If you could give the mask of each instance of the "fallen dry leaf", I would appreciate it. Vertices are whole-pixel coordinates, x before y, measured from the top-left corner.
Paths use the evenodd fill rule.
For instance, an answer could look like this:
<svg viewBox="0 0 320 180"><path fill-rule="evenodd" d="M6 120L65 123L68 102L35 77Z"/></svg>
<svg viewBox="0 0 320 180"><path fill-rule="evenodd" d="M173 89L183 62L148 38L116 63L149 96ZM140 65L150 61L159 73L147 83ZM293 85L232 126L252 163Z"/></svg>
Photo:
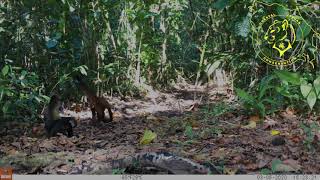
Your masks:
<svg viewBox="0 0 320 180"><path fill-rule="evenodd" d="M107 159L106 155L96 155L95 157L94 155L94 159L101 161L105 161Z"/></svg>
<svg viewBox="0 0 320 180"><path fill-rule="evenodd" d="M294 143L298 143L302 141L302 137L295 135L297 136L293 136L290 138Z"/></svg>
<svg viewBox="0 0 320 180"><path fill-rule="evenodd" d="M295 110L292 108L286 108L286 110L280 113L280 116L284 118L285 119L289 120L294 119L295 119L298 117L294 114L296 114Z"/></svg>
<svg viewBox="0 0 320 180"><path fill-rule="evenodd" d="M288 159L286 160L285 161L284 159L283 164L285 164L291 167L297 171L301 169L301 166L298 161L292 159Z"/></svg>
<svg viewBox="0 0 320 180"><path fill-rule="evenodd" d="M195 111L199 108L199 104L197 103L196 103L192 105L186 110L189 111Z"/></svg>
<svg viewBox="0 0 320 180"><path fill-rule="evenodd" d="M298 161L292 159L289 159L285 160L279 164L278 164L274 167L274 171L277 172L296 172L300 170L301 168L301 167L298 162Z"/></svg>
<svg viewBox="0 0 320 180"><path fill-rule="evenodd" d="M193 156L193 159L197 161L203 161L207 160L208 157L207 156L209 155L205 154L195 154L197 155Z"/></svg>
<svg viewBox="0 0 320 180"><path fill-rule="evenodd" d="M271 128L278 124L277 121L274 120L268 117L266 117L265 121L264 119L264 124L263 129L266 129Z"/></svg>
<svg viewBox="0 0 320 180"><path fill-rule="evenodd" d="M230 175L235 175L235 174L238 170L239 169L231 168L225 168L224 171L225 174Z"/></svg>
<svg viewBox="0 0 320 180"><path fill-rule="evenodd" d="M247 170L254 170L259 169L259 165L255 163L251 164L248 164L245 166Z"/></svg>
<svg viewBox="0 0 320 180"><path fill-rule="evenodd" d="M279 135L280 133L280 131L276 130L271 130L270 134L273 136Z"/></svg>
<svg viewBox="0 0 320 180"><path fill-rule="evenodd" d="M211 154L212 154L212 157L217 158L222 158L223 159L226 155L226 148L221 148L217 150L213 150Z"/></svg>
<svg viewBox="0 0 320 180"><path fill-rule="evenodd" d="M260 117L258 115L254 115L249 117L249 121L259 122L260 121Z"/></svg>
<svg viewBox="0 0 320 180"><path fill-rule="evenodd" d="M256 128L256 122L254 121L250 121L248 125L244 126L241 127L244 129L252 129Z"/></svg>

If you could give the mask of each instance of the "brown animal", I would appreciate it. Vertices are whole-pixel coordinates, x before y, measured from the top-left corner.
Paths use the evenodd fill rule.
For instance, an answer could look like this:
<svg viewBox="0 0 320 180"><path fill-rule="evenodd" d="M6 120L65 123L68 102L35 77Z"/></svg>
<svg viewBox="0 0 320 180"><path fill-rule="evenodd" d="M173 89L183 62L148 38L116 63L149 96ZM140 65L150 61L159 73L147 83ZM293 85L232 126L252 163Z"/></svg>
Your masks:
<svg viewBox="0 0 320 180"><path fill-rule="evenodd" d="M89 103L91 107L92 115L92 119L96 119L96 115L99 121L107 122L111 122L113 119L113 114L111 109L112 107L107 101L104 97L100 97L96 96L96 93L91 89L88 86L82 79L80 76L76 76L75 78L76 80L76 84L80 89L87 96ZM108 121L105 117L105 109L107 109L109 114L109 118Z"/></svg>

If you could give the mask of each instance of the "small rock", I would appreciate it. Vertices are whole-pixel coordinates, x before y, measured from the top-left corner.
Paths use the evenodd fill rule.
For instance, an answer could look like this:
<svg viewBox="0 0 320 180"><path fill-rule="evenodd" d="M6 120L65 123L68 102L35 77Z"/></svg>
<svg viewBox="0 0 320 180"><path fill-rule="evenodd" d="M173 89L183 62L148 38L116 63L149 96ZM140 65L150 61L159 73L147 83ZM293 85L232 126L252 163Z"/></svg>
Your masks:
<svg viewBox="0 0 320 180"><path fill-rule="evenodd" d="M277 136L273 138L272 141L272 145L277 146L284 145L285 143L286 142L284 137L282 136Z"/></svg>

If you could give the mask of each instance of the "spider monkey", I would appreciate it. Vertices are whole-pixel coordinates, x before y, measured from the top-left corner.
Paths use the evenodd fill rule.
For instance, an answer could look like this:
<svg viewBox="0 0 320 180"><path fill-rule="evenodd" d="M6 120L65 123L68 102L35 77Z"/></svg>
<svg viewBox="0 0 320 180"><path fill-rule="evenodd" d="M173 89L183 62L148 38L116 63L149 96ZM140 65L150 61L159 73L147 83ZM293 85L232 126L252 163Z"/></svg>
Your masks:
<svg viewBox="0 0 320 180"><path fill-rule="evenodd" d="M77 124L74 117L60 117L59 112L59 110L62 104L60 97L56 95L53 95L50 100L49 104L45 111L44 117L45 129L48 137L56 136L58 134L56 133L61 133L69 137L73 137L73 129Z"/></svg>
<svg viewBox="0 0 320 180"><path fill-rule="evenodd" d="M113 114L111 109L112 107L104 97L100 97L96 96L96 93L90 88L88 86L79 75L78 75L73 78L76 80L76 84L80 89L87 97L90 105L91 107L92 115L92 119L96 119L96 115L99 121L108 122L112 122L113 120ZM108 121L105 117L105 113L104 110L107 109L109 114L109 118Z"/></svg>

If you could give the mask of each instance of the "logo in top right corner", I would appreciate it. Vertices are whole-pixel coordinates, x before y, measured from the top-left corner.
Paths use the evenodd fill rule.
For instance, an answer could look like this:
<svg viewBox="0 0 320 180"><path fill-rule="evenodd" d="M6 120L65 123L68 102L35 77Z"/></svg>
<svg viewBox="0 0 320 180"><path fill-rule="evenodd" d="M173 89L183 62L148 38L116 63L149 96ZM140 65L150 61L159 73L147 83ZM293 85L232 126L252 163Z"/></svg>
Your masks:
<svg viewBox="0 0 320 180"><path fill-rule="evenodd" d="M273 66L284 65L284 66L292 64L298 60L301 53L304 41L300 39L297 42L297 30L299 30L302 20L297 16L293 16L289 15L285 17L276 15L275 14L271 14L262 18L257 29L252 37L255 49L259 57L265 62Z"/></svg>

